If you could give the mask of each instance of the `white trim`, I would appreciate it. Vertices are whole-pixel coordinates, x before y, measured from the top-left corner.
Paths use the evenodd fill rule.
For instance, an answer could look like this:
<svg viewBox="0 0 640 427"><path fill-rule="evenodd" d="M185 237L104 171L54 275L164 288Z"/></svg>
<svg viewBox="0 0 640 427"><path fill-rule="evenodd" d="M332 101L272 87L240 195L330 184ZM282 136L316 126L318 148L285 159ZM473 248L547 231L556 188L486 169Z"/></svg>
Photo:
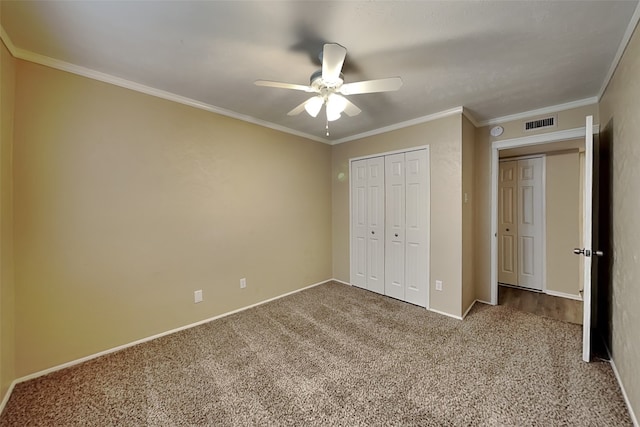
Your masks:
<svg viewBox="0 0 640 427"><path fill-rule="evenodd" d="M376 153L357 157L349 158L350 166L353 161L368 159L378 157L393 155L422 150L429 149L429 145L423 145L421 146L411 147L409 148L396 150L380 153Z"/></svg>
<svg viewBox="0 0 640 427"><path fill-rule="evenodd" d="M622 381L619 373L614 362L614 360L606 344L605 347L609 356L609 362L611 366L621 391L626 405L631 419L634 426L637 427L639 426L638 419L635 414L632 407L631 402L627 394Z"/></svg>
<svg viewBox="0 0 640 427"><path fill-rule="evenodd" d="M536 158L540 158L546 155L547 154L530 154L532 155L527 155L508 157L500 157L499 160L500 163L503 162L532 159Z"/></svg>
<svg viewBox="0 0 640 427"><path fill-rule="evenodd" d="M498 305L498 279L497 264L498 250L497 243L498 221L498 203L497 196L499 161L499 150L493 142L491 150L490 171L491 175L490 179L491 187L490 205L491 211L490 223L491 230L490 243L490 300L492 305Z"/></svg>
<svg viewBox="0 0 640 427"><path fill-rule="evenodd" d="M629 42L640 19L640 3L638 3L624 34L615 56L607 73L597 97L598 101L600 101L610 82Z"/></svg>
<svg viewBox="0 0 640 427"><path fill-rule="evenodd" d="M546 292L547 288L547 202L546 204L547 196L547 181L546 154L543 154L541 158L542 165L541 190L542 206L541 231L542 253L541 255L542 259L542 281L542 292Z"/></svg>
<svg viewBox="0 0 640 427"><path fill-rule="evenodd" d="M488 305L494 305L496 304L491 304L491 302L485 301L484 300L476 299L476 302L479 303L485 304Z"/></svg>
<svg viewBox="0 0 640 427"><path fill-rule="evenodd" d="M147 337L125 344L93 354L68 362L30 374L15 380L14 383L19 383L37 378L48 374L57 371L109 354L140 344L178 332L196 327L209 322L256 307L300 292L329 282L335 279L328 279L323 281L274 297L234 310L218 315L193 323Z"/></svg>
<svg viewBox="0 0 640 427"><path fill-rule="evenodd" d="M263 120L172 93L101 72L15 47L2 26L0 26L0 35L13 56L20 59L107 83L200 109L290 134L330 145L334 145L383 133L447 117L456 114L463 114L477 127L477 122L469 112L465 112L462 106L443 111L350 136L338 139L333 141L325 138L299 131Z"/></svg>
<svg viewBox="0 0 640 427"><path fill-rule="evenodd" d="M596 104L599 102L599 97L592 97L560 104L523 112L500 117L486 120L479 122L479 127L492 125L529 118L534 116L543 115L585 106Z"/></svg>
<svg viewBox="0 0 640 427"><path fill-rule="evenodd" d="M5 395L0 403L0 415L3 412L5 407L8 402L16 384L18 383L18 380L13 380L15 381L12 381Z"/></svg>
<svg viewBox="0 0 640 427"><path fill-rule="evenodd" d="M529 136L496 141L492 142L490 172L491 170L491 250L490 254L491 266L490 270L491 304L498 305L497 255L497 189L498 181L499 151L504 149L549 143L571 139L575 139L583 137L585 133L585 127L578 128ZM599 133L599 125L593 125L592 132Z"/></svg>
<svg viewBox="0 0 640 427"><path fill-rule="evenodd" d="M593 164L594 152L593 135L585 131L585 151L584 174L583 218L582 245L585 250L592 250L592 243L593 239L592 232L593 210ZM592 355L591 323L592 319L591 315L592 303L591 293L592 289L592 257L586 255L583 259L583 291L582 295L583 299L583 348L582 357L584 362L590 362ZM592 125L593 117L590 115L585 118L586 130Z"/></svg>
<svg viewBox="0 0 640 427"><path fill-rule="evenodd" d="M111 75L88 68L31 52L14 46L11 52L14 57L45 66L107 83L188 106L218 114L286 133L331 145L331 140L295 130L244 114L239 113L190 98ZM2 29L3 40L6 35Z"/></svg>
<svg viewBox="0 0 640 427"><path fill-rule="evenodd" d="M481 127L480 124L480 122L478 122L468 109L463 107L463 109L462 113L476 128Z"/></svg>
<svg viewBox="0 0 640 427"><path fill-rule="evenodd" d="M580 295L576 295L557 291L550 290L546 289L544 293L548 295L553 296L560 297L573 300L582 301L583 301L582 297Z"/></svg>
<svg viewBox="0 0 640 427"><path fill-rule="evenodd" d="M16 48L8 34L2 25L0 25L0 38L4 43L8 50L11 54L12 56L16 57Z"/></svg>
<svg viewBox="0 0 640 427"><path fill-rule="evenodd" d="M427 310L438 314L442 315L459 320L463 320L463 317L455 315L441 311L432 308L428 308Z"/></svg>
<svg viewBox="0 0 640 427"><path fill-rule="evenodd" d="M491 145L497 145L500 150L525 146L542 144L580 138L584 136L585 130L584 126L583 127L577 128L546 133L502 140L494 141ZM592 134L599 134L599 124L594 124Z"/></svg>
<svg viewBox="0 0 640 427"><path fill-rule="evenodd" d="M451 109L439 112L429 115L394 124L387 126L375 129L358 134L342 138L329 142L331 145L335 145L354 140L372 136L397 130L423 123L436 120L458 114L463 114L463 107L456 107Z"/></svg>
<svg viewBox="0 0 640 427"><path fill-rule="evenodd" d="M462 317L462 319L466 318L467 315L478 301L477 299L472 302L472 303L463 314Z"/></svg>
<svg viewBox="0 0 640 427"><path fill-rule="evenodd" d="M333 281L349 286L354 286L352 285L351 284L351 283L346 282L333 278L329 280Z"/></svg>

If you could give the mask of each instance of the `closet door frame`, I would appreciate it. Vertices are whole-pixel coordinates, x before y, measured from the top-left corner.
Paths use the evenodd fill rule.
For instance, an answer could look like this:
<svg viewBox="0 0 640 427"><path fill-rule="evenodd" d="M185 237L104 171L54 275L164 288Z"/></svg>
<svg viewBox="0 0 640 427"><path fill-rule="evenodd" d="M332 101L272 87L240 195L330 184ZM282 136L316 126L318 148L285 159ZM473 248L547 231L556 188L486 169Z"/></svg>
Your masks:
<svg viewBox="0 0 640 427"><path fill-rule="evenodd" d="M350 270L350 281L349 285L354 285L350 282L353 278L353 272L351 271L354 253L353 242L354 232L352 218L352 208L353 204L352 184L351 179L353 162L361 160L397 154L412 152L422 150L426 150L427 179L425 191L425 195L428 207L425 214L427 248L427 255L425 260L426 274L426 284L427 288L426 297L426 309L430 310L430 259L431 255L430 212L431 203L430 202L430 152L429 145L423 145L402 149L379 153L374 153L349 159L349 248L350 258L349 262Z"/></svg>

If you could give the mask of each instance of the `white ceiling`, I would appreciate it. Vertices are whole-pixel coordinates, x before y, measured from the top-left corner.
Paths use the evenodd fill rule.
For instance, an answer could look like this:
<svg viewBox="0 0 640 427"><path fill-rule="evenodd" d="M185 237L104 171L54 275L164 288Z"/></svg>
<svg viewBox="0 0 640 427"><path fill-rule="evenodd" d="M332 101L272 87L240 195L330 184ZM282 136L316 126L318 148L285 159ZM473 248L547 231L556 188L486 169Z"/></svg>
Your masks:
<svg viewBox="0 0 640 427"><path fill-rule="evenodd" d="M131 82L183 97L183 102L200 104L209 109L319 139L325 139L325 121L320 114L315 120L305 113L291 118L286 113L311 95L303 92L254 86L253 81L259 78L308 85L310 75L319 68L318 56L324 42L337 42L348 49L344 70L345 82L399 76L405 81L399 92L355 95L349 98L364 111L359 115L330 123L332 142L462 106L479 122L504 116L598 96L616 60L616 55L638 20L638 1L563 1L401 2L351 1L329 2L291 1L128 2L1 1L3 36L17 56L86 74L107 73L99 78L132 87Z"/></svg>

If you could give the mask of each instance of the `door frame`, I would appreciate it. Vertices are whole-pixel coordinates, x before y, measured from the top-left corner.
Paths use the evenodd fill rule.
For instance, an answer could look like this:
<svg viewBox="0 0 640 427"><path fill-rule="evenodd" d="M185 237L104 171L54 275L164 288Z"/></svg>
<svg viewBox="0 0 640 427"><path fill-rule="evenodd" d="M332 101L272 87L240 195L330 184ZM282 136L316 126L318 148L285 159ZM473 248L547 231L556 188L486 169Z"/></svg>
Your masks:
<svg viewBox="0 0 640 427"><path fill-rule="evenodd" d="M499 155L500 150L536 145L543 145L549 143L573 139L583 138L586 131L586 127L581 127L572 129L503 140L492 142L491 151L491 248L490 258L491 266L490 272L491 298L490 302L493 306L498 304L498 279L497 275L498 247L497 243L498 219L498 193L497 189L498 183ZM599 125L593 125L592 133L596 135L599 131Z"/></svg>
<svg viewBox="0 0 640 427"><path fill-rule="evenodd" d="M426 213L426 217L427 251L427 259L425 260L427 272L427 282L426 309L430 311L430 265L431 251L430 214L431 210L430 187L431 184L430 145L422 145L420 146L410 147L386 152L366 154L368 155L349 158L349 210L349 277L351 282L351 265L353 254L352 241L353 237L352 222L352 187L351 183L352 169L352 163L355 161L384 156L422 150L426 150L427 159L427 174L426 197L428 204L428 208ZM350 282L349 286L353 286Z"/></svg>

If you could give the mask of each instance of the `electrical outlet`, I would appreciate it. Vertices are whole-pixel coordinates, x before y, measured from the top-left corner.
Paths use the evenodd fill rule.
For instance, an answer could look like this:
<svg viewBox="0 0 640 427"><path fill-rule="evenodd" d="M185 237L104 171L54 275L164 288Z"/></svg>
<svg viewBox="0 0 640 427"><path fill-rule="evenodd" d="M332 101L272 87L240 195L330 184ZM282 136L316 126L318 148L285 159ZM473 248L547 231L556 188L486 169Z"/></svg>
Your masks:
<svg viewBox="0 0 640 427"><path fill-rule="evenodd" d="M443 282L440 280L436 280L435 283L435 287L437 291L442 291Z"/></svg>
<svg viewBox="0 0 640 427"><path fill-rule="evenodd" d="M198 303L203 301L203 294L202 290L196 290L194 293L194 303Z"/></svg>
<svg viewBox="0 0 640 427"><path fill-rule="evenodd" d="M240 288L246 288L247 283L246 282L246 278L241 278L240 281Z"/></svg>

